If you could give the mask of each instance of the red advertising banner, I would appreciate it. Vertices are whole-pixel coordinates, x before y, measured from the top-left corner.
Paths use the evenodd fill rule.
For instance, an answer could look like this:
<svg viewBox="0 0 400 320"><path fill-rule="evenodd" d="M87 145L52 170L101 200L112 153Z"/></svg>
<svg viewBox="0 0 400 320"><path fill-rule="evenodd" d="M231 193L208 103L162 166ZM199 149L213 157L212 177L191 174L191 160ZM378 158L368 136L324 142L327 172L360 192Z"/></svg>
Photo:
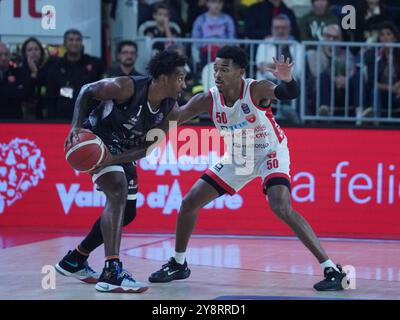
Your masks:
<svg viewBox="0 0 400 320"><path fill-rule="evenodd" d="M291 155L292 206L306 218L319 236L331 236L365 238L400 239L400 131L380 130L308 129L290 128L285 130ZM53 228L83 229L89 227L101 213L105 200L104 195L96 191L88 174L76 172L64 160L63 143L70 126L53 124L0 124L0 226L35 226ZM155 151L154 162L144 158L138 162L139 188L137 218L125 230L136 232L174 233L177 214L183 197L189 190L191 186L220 155L220 148L208 143L219 139L206 138L207 143L196 140L199 136L208 134L212 127L181 127L174 133L178 138L178 146L172 136ZM260 178L246 185L237 195L220 197L201 210L196 232L212 234L270 235L292 235L291 230L273 214L262 191ZM185 148L185 143L191 139L196 142L196 150Z"/></svg>

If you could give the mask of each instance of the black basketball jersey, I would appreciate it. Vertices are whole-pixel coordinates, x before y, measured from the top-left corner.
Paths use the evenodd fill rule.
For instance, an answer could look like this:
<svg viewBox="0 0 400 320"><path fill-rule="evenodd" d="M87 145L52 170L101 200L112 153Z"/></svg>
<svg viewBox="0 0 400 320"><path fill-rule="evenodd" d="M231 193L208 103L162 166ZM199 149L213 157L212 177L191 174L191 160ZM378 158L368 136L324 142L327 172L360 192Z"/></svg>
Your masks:
<svg viewBox="0 0 400 320"><path fill-rule="evenodd" d="M176 102L173 98L167 98L162 101L157 111L153 111L148 102L148 90L153 78L146 76L129 76L134 83L134 94L126 103L118 104L114 101L109 101L103 102L94 109L84 123L83 127L88 128L101 138L107 146L112 154L117 154L137 146L145 142L146 134L149 130L159 125L173 108Z"/></svg>

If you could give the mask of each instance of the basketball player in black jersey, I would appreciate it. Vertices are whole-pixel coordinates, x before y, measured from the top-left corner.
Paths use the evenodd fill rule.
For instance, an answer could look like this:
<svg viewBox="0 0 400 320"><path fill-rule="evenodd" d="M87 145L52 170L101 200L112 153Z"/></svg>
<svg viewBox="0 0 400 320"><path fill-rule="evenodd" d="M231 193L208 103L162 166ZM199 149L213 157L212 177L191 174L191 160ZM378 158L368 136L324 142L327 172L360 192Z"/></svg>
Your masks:
<svg viewBox="0 0 400 320"><path fill-rule="evenodd" d="M71 143L81 129L88 129L101 138L108 148L111 154L92 175L92 180L106 194L106 203L103 213L93 226L90 232L75 250L69 252L56 266L56 270L63 275L71 276L88 283L96 283L96 290L103 292L119 292L138 293L144 291L148 288L146 284L137 281L127 272L123 270L119 255L122 227L128 224L135 218L137 185L136 165L133 161L141 158L160 141L150 142L146 141L146 135L151 129L158 128L168 131L170 121L177 120L178 114L177 98L185 88L185 58L175 52L165 51L156 55L150 62L148 67L151 77L139 76L131 76L106 79L86 85L82 88L76 102L71 129L65 143ZM89 267L87 260L90 253L104 242L105 251L105 266L100 276ZM92 108L96 103L98 107Z"/></svg>

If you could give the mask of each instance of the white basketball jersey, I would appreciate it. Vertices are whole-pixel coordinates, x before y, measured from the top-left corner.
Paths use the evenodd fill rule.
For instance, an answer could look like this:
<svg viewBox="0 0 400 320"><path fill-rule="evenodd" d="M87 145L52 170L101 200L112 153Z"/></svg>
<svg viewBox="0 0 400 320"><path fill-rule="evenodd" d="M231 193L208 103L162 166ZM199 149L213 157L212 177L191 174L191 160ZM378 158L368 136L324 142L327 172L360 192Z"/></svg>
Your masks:
<svg viewBox="0 0 400 320"><path fill-rule="evenodd" d="M232 132L236 136L238 131L245 135L245 131L251 133L254 138L254 156L264 156L275 151L280 147L287 147L287 140L283 131L274 119L272 112L271 107L259 107L251 97L250 88L251 84L257 80L251 79L242 79L242 91L240 97L232 107L225 106L223 95L219 92L217 87L212 87L209 92L212 98L212 110L211 110L213 122L220 132ZM246 129L251 129L251 131L246 131Z"/></svg>

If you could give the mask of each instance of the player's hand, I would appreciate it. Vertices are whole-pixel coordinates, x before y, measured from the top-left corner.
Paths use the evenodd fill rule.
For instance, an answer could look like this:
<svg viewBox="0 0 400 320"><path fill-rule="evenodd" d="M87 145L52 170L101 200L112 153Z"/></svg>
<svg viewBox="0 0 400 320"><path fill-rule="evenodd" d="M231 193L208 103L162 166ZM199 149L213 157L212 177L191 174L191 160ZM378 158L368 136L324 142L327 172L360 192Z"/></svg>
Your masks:
<svg viewBox="0 0 400 320"><path fill-rule="evenodd" d="M279 61L274 57L273 56L273 60L275 64L275 69L271 68L267 68L267 71L271 72L277 79L287 82L289 82L293 79L291 70L294 64L294 62L290 62L290 58L286 58L286 62L284 55L281 55Z"/></svg>
<svg viewBox="0 0 400 320"><path fill-rule="evenodd" d="M72 127L66 139L64 144L64 148L68 145L73 143L74 139L76 141L79 139L78 134L78 133L82 131L86 131L91 132L90 130L81 128L82 127Z"/></svg>
<svg viewBox="0 0 400 320"><path fill-rule="evenodd" d="M103 161L98 164L97 166L93 167L90 171L91 174L94 174L98 172L103 168L107 166L113 165L117 163L118 163L116 157L111 154L107 148L106 150L106 155Z"/></svg>

